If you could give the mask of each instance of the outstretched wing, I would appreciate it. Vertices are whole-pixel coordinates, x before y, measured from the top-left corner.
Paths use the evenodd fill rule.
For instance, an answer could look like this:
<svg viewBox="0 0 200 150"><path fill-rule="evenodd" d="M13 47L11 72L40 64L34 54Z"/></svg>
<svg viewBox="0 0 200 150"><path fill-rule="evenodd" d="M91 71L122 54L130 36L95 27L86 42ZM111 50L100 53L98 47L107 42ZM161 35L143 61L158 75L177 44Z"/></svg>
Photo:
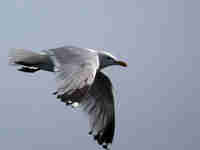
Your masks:
<svg viewBox="0 0 200 150"><path fill-rule="evenodd" d="M95 140L97 140L98 144L102 145L106 150L109 143L110 145L113 141L115 126L114 98L112 90L112 84L110 80L106 75L99 71L96 75L95 80L89 91L87 98L83 101L82 102L83 110L89 115L89 119L91 128L91 131L88 133L93 135Z"/></svg>
<svg viewBox="0 0 200 150"><path fill-rule="evenodd" d="M52 49L45 51L44 52L48 54L54 65L54 70L57 76L56 78L57 80L57 91L53 94L56 94L58 98L60 98L64 101L80 101L80 98L86 94L89 88L93 82L95 77L96 72L99 66L98 62L98 58L96 54L96 53L86 50L88 49L83 49L75 47L62 47L60 48Z"/></svg>
<svg viewBox="0 0 200 150"><path fill-rule="evenodd" d="M114 135L115 125L114 102L114 98L112 90L112 84L108 77L104 74L101 72L97 72L95 79L87 94L79 100L78 102L83 109L84 113L85 111L89 117L89 119L91 130L89 134L93 135L95 140L97 140L98 144L102 145L103 148L107 149L109 144L112 144L113 139ZM74 105L77 101L74 101L72 96L69 100L68 98L63 96L64 97L60 97L62 102L63 100L67 105L71 105L74 106Z"/></svg>

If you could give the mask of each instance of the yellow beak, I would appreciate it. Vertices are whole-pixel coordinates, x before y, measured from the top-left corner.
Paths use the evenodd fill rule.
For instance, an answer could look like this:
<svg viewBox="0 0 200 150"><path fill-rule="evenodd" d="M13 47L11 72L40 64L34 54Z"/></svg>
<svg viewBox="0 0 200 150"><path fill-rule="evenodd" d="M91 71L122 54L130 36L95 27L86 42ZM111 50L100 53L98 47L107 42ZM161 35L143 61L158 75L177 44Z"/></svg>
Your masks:
<svg viewBox="0 0 200 150"><path fill-rule="evenodd" d="M122 61L117 61L116 63L121 66L126 67L128 66L126 62Z"/></svg>

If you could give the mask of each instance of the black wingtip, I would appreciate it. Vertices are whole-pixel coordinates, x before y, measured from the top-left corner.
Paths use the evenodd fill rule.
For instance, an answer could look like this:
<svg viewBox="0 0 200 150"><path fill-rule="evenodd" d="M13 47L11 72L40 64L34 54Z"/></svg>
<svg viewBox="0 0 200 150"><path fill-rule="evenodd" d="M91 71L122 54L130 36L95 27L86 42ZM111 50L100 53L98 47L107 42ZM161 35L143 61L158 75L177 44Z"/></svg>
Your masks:
<svg viewBox="0 0 200 150"><path fill-rule="evenodd" d="M92 135L93 131L89 131L88 134L91 135Z"/></svg>
<svg viewBox="0 0 200 150"><path fill-rule="evenodd" d="M101 146L103 146L101 147L107 150L109 150L108 146L112 144L113 143L109 141L111 140L104 137L103 136L103 135L100 131L100 133L93 135L94 140L98 142L97 143ZM93 133L90 131L89 134L90 135Z"/></svg>
<svg viewBox="0 0 200 150"><path fill-rule="evenodd" d="M101 146L103 147L103 148L107 150L109 150L108 145L106 144Z"/></svg>
<svg viewBox="0 0 200 150"><path fill-rule="evenodd" d="M37 68L33 68L29 67L22 67L17 70L19 71L30 73L33 73L41 69Z"/></svg>
<svg viewBox="0 0 200 150"><path fill-rule="evenodd" d="M52 93L53 95L57 95L59 93L57 91Z"/></svg>

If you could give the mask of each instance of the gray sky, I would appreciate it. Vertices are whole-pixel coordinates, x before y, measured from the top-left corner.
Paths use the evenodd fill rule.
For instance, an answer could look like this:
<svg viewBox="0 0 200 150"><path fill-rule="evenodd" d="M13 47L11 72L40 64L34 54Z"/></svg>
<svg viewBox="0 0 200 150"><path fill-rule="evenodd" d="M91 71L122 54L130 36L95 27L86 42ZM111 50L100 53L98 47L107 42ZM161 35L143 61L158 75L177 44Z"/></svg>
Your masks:
<svg viewBox="0 0 200 150"><path fill-rule="evenodd" d="M115 137L112 149L119 150L123 148L141 150L196 150L200 148L200 134L199 103L200 91L199 78L200 74L199 69L199 15L199 3L194 1L172 0L128 0L124 1L104 0L95 1L91 0L61 0L57 1L41 0L28 1L24 0L2 0L0 4L0 62L1 73L0 86L1 90L0 111L0 148L6 150L16 149L25 150L44 150L88 149L99 149L97 144L86 134L89 130L88 121L82 113L66 107L54 97L51 93L55 91L55 84L54 77L51 73L39 72L33 75L18 72L13 68L7 66L7 52L9 48L25 48L37 51L48 48L70 45L92 48L105 48L114 55L127 61L129 65L128 69L113 67L105 70L114 83L116 102L116 116L117 124Z"/></svg>

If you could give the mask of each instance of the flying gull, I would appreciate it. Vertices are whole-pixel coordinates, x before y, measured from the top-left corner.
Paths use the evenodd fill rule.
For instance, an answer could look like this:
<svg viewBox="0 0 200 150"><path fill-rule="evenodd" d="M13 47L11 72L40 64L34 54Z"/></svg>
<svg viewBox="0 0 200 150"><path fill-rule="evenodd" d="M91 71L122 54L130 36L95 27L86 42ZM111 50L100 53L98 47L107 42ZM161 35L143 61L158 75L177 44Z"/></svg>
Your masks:
<svg viewBox="0 0 200 150"><path fill-rule="evenodd" d="M89 121L91 130L90 130L89 134L92 135L99 145L108 150L108 145L112 143L114 135L115 125L114 98L112 91L112 84L110 80L102 71L103 68L113 65L119 65L125 67L128 65L124 62L120 61L109 53L104 51L99 51L91 49L85 48L81 48L70 46L65 46L59 48L44 50L39 53L33 52L28 50L20 49L11 49L9 53L9 64L12 65L20 66L19 71L31 73L41 70L52 72L55 72L56 76L57 90L53 93L59 99L67 105L74 107L81 107L83 111L87 113L89 117Z"/></svg>

